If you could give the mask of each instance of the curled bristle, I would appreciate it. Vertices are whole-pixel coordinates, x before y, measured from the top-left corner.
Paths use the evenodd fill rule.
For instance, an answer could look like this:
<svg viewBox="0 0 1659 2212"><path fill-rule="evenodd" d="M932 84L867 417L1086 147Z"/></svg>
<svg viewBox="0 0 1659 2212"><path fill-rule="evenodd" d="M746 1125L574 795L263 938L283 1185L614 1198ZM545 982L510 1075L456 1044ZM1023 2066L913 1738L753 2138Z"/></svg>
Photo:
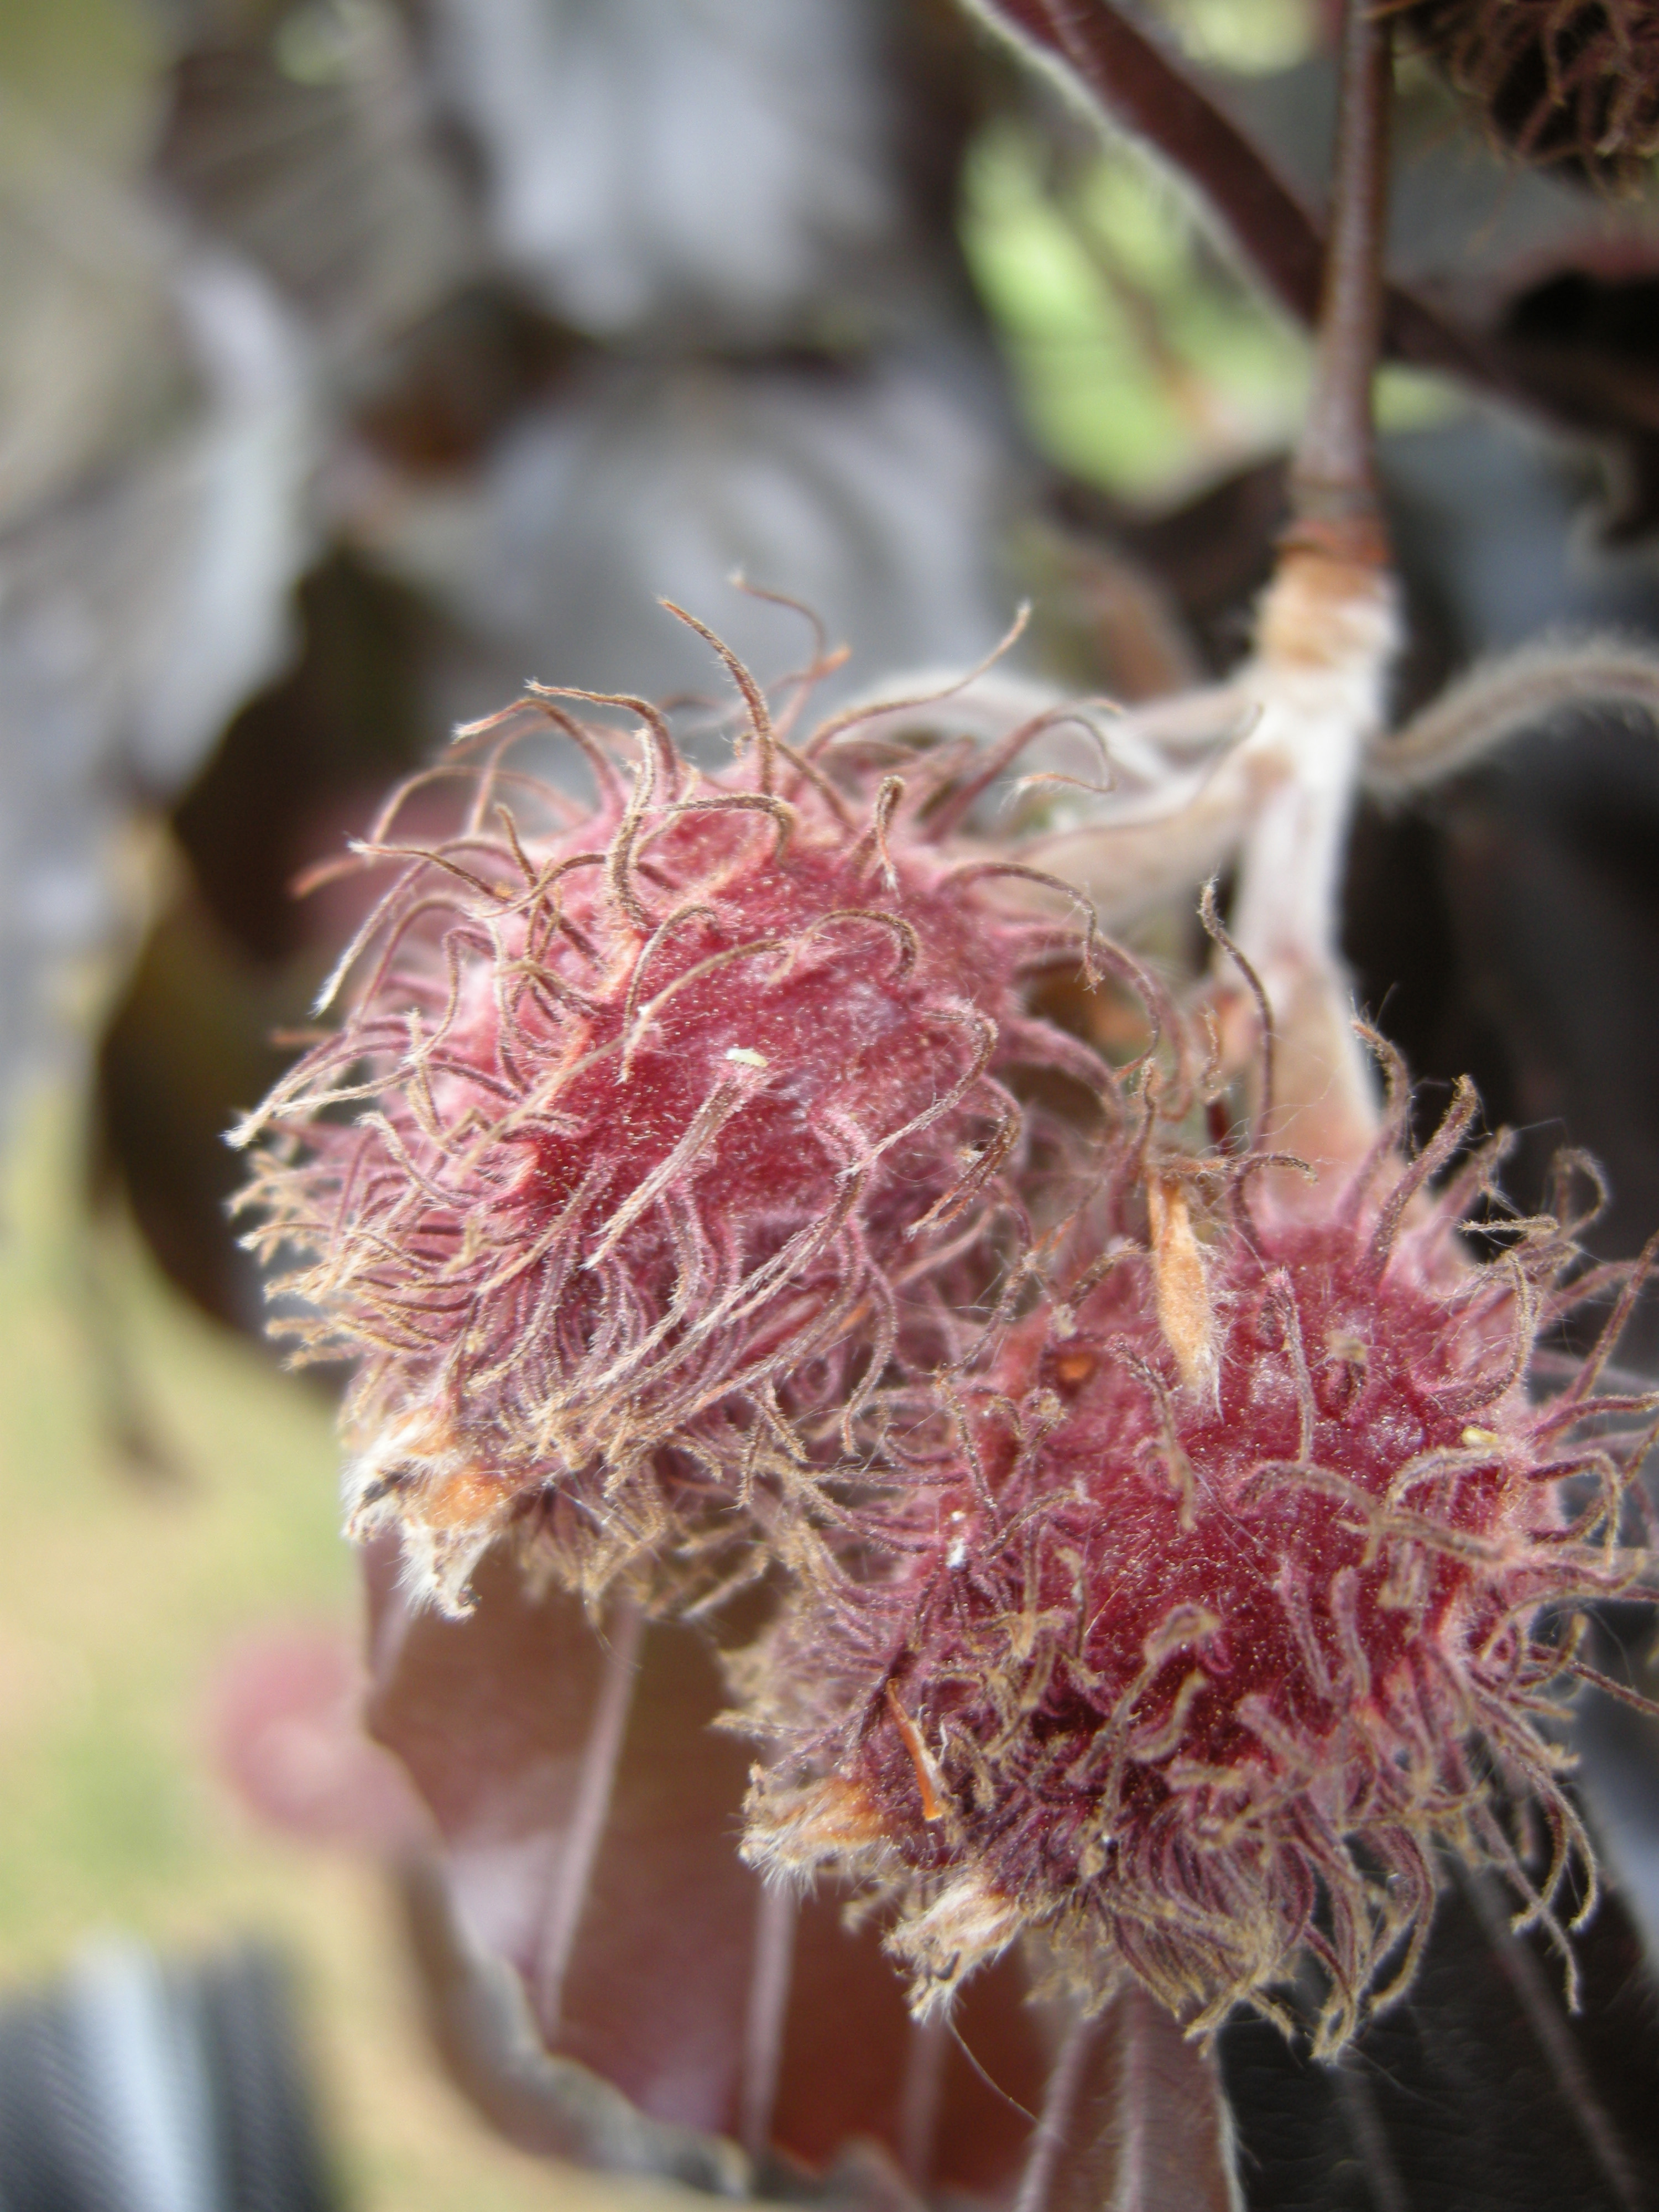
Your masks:
<svg viewBox="0 0 1659 2212"><path fill-rule="evenodd" d="M1659 7L1651 0L1396 0L1395 9L1411 40L1437 59L1458 88L1477 104L1494 139L1517 157L1537 165L1568 165L1603 184L1632 188L1640 184L1659 143Z"/></svg>

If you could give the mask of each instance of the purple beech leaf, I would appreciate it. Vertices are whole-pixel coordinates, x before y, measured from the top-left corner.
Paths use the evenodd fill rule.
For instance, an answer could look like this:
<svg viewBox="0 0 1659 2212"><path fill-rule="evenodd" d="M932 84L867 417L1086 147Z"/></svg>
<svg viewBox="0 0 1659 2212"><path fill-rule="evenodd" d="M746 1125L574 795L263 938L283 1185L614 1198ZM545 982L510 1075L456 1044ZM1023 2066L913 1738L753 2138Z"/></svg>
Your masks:
<svg viewBox="0 0 1659 2212"><path fill-rule="evenodd" d="M203 228L258 264L301 311L332 355L359 356L399 337L467 280L483 257L453 162L430 118L408 23L391 0L359 0L350 10L293 10L276 23L258 12L198 11L205 28L181 52L173 71L169 109L155 156L159 174Z"/></svg>
<svg viewBox="0 0 1659 2212"><path fill-rule="evenodd" d="M1478 1878L1462 1878L1443 1895L1423 1970L1410 1995L1367 2027L1335 2067L1313 2065L1265 2022L1234 2021L1220 2036L1222 2069L1239 2128L1243 2177L1250 2212L1651 2212L1659 2197L1652 2115L1659 2050L1653 1987L1637 1935L1617 1899L1605 1897L1593 1922L1572 1941L1583 1984L1581 2011L1565 2006L1561 1961L1536 1939L1511 1932L1508 1904Z"/></svg>
<svg viewBox="0 0 1659 2212"><path fill-rule="evenodd" d="M620 2170L657 2172L717 2192L815 2195L796 2160L824 2171L821 2194L867 2207L914 2205L913 2186L1016 2198L1021 2212L1232 2206L1231 2132L1213 2066L1143 1992L1127 1988L1098 2018L1064 2024L1030 2008L1012 1960L971 1984L953 2021L913 2025L871 1927L849 1934L830 1897L798 1902L746 1873L733 1850L745 1757L732 1740L707 1732L721 1696L711 1656L691 1634L619 1616L603 1645L573 1600L532 1595L507 1562L484 1564L478 1611L461 1623L406 1611L384 1559L374 1560L374 1731L406 1762L448 1845L447 1874L418 1866L406 1881L410 1923L435 2039L458 2081L495 2124L525 2148Z"/></svg>
<svg viewBox="0 0 1659 2212"><path fill-rule="evenodd" d="M894 319L929 282L908 204L906 112L893 78L890 10L871 0L799 0L757 9L750 0L703 0L690 9L652 0L441 0L423 9L431 96L475 141L484 215L497 256L531 294L562 320L604 339L755 349L811 340L826 319Z"/></svg>
<svg viewBox="0 0 1659 2212"><path fill-rule="evenodd" d="M1214 2061L1184 2038L1174 2019L1139 1986L1127 1981L1098 2016L1075 2020L1061 2042L1022 2178L1015 2212L1230 2212L1243 2203L1234 2172L1232 2124Z"/></svg>
<svg viewBox="0 0 1659 2212"><path fill-rule="evenodd" d="M402 1880L404 1915L428 2033L452 2076L481 2113L502 2136L526 2151L603 2168L672 2179L714 2194L738 2196L747 2192L748 2166L735 2143L652 2119L587 2068L549 2054L540 2039L521 1981L501 1959L480 1949L460 1925L443 1871L429 1860L406 1863Z"/></svg>
<svg viewBox="0 0 1659 2212"><path fill-rule="evenodd" d="M806 2187L799 2166L825 2170L824 2190L865 2203L905 2197L905 2182L995 2197L1012 2185L1048 2067L1042 2024L1012 1959L970 1987L949 2032L913 2024L873 1923L848 1931L832 1893L801 1900L765 1887L736 1856L750 1753L710 1725L726 1701L713 1650L694 1632L617 1613L599 1636L573 1598L532 1592L512 1561L490 1558L477 1573L477 1609L464 1621L408 1609L385 1556L372 1557L371 1730L406 1766L443 1837L456 1934L447 1948L427 1916L422 1946L440 1974L441 2044L470 2051L460 2078L516 2136L602 2164L639 2165L647 2140L671 2162L651 2170L714 2176L741 2169L740 2144L767 2194ZM547 2071L455 1961L472 1954L515 1968L546 2057L575 2063L584 2080ZM607 2084L635 2107L646 2134L629 2133L600 2090ZM860 2138L884 2151L848 2154Z"/></svg>
<svg viewBox="0 0 1659 2212"><path fill-rule="evenodd" d="M977 340L948 337L906 353L883 352L821 364L698 356L603 356L574 369L558 392L520 409L472 471L452 482L403 478L394 498L372 493L353 523L380 566L434 599L500 656L505 681L526 668L574 672L592 688L703 696L709 683L707 647L682 625L653 610L659 595L702 613L752 667L779 669L797 649L799 621L731 589L734 567L758 579L787 574L789 592L815 609L834 638L856 640L857 662L817 695L825 705L897 668L972 665L1007 624L1006 586L993 555L1003 515L1026 494L994 374ZM477 677L468 677L474 713L499 703Z"/></svg>

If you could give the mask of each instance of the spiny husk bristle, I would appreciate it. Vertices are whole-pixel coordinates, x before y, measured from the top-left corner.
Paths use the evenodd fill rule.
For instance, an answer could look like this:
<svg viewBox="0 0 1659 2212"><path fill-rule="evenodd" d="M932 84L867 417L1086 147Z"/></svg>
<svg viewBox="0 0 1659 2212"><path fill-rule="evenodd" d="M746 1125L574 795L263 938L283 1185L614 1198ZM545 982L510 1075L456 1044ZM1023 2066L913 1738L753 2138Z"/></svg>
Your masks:
<svg viewBox="0 0 1659 2212"><path fill-rule="evenodd" d="M1397 0L1394 9L1412 42L1433 56L1454 82L1479 108L1492 137L1510 154L1535 165L1568 165L1604 185L1634 189L1643 182L1659 143L1659 7L1651 0Z"/></svg>

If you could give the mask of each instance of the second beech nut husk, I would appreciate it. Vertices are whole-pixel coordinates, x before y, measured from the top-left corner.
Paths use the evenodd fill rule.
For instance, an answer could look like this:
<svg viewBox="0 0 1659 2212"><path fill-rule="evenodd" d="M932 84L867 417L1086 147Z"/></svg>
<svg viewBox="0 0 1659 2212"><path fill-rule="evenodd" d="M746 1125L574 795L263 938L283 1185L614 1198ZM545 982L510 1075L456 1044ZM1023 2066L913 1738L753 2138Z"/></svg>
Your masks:
<svg viewBox="0 0 1659 2212"><path fill-rule="evenodd" d="M1037 1942L1053 1975L1091 2008L1131 1974L1200 2035L1243 2001L1287 2027L1307 2011L1311 1966L1316 2050L1329 2055L1412 1980L1441 1882L1441 1853L1498 1870L1571 1967L1568 1927L1594 1904L1594 1864L1551 1720L1577 1674L1576 1607L1629 1588L1646 1563L1620 1540L1625 1493L1650 1442L1656 1399L1601 1394L1597 1382L1650 1262L1612 1275L1583 1262L1571 1223L1511 1221L1498 1257L1477 1265L1459 1231L1501 1148L1486 1146L1436 1195L1428 1179L1455 1156L1475 1111L1464 1085L1437 1138L1413 1161L1400 1148L1405 1085L1395 1071L1396 1113L1368 1161L1285 1206L1282 1170L1259 1153L1149 1153L1146 1127L1115 1137L1042 1301L909 1419L910 1478L866 1540L790 1595L761 1642L734 1662L735 1718L766 1746L750 1798L745 1853L757 1866L803 1880L832 1869L889 1901L890 1943L926 2013L1020 1936ZM1539 1333L1620 1285L1599 1346L1564 1393L1534 1404L1526 1378Z"/></svg>

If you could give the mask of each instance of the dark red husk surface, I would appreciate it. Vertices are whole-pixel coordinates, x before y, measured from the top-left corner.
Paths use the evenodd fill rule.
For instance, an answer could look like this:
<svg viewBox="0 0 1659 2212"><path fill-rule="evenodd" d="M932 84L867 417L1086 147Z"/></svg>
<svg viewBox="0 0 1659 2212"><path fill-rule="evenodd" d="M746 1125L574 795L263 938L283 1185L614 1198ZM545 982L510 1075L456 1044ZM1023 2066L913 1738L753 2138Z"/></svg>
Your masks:
<svg viewBox="0 0 1659 2212"><path fill-rule="evenodd" d="M404 866L355 951L356 994L337 1032L316 1045L257 1115L258 1248L296 1248L313 1261L278 1285L312 1310L291 1328L304 1357L356 1356L349 1492L359 1529L394 1518L420 1585L455 1609L480 1552L509 1524L532 1533L559 1572L593 1594L625 1569L655 1591L743 1541L758 1518L787 1552L787 1523L820 1494L806 1476L839 1450L864 1386L894 1359L959 1358L992 1258L975 1248L1008 1198L1002 1172L1023 1125L1001 1076L1028 1065L1100 1083L1092 1054L1024 1008L1027 973L1084 960L1063 903L1021 884L1023 912L1000 894L1000 872L941 841L951 796L947 757L926 757L904 782L864 769L831 777L779 741L753 691L745 754L723 775L693 770L651 709L633 739L540 707L586 755L596 798L586 806L501 765L501 745L465 773L466 813L453 833L417 849L396 837L394 803L363 854Z"/></svg>
<svg viewBox="0 0 1659 2212"><path fill-rule="evenodd" d="M1322 1970L1322 2048L1339 2046L1388 1980L1404 1986L1433 1905L1437 1844L1506 1869L1532 1915L1550 1925L1571 1861L1589 1859L1543 1723L1565 1652L1536 1632L1564 1604L1626 1584L1636 1566L1615 1545L1618 1498L1638 1450L1606 1435L1609 1414L1586 1401L1533 1407L1520 1381L1539 1316L1554 1310L1571 1245L1535 1223L1505 1263L1474 1268L1443 1208L1392 1214L1355 1188L1316 1212L1221 1211L1202 1258L1214 1375L1185 1381L1159 1316L1157 1251L1128 1249L1073 1310L1046 1308L1018 1328L959 1401L959 1417L875 1548L796 1599L737 1674L751 1721L774 1752L750 1797L750 1856L803 1873L827 1864L896 1889L901 1906L890 1939L926 2007L1024 1930L1046 1938L1061 1975L1097 2001L1125 1967L1200 2029L1243 1998L1267 2010L1305 1954ZM1501 1808L1505 1789L1541 1809L1547 1849L1529 1866ZM1567 1507L1561 1483L1577 1474L1589 1493Z"/></svg>

